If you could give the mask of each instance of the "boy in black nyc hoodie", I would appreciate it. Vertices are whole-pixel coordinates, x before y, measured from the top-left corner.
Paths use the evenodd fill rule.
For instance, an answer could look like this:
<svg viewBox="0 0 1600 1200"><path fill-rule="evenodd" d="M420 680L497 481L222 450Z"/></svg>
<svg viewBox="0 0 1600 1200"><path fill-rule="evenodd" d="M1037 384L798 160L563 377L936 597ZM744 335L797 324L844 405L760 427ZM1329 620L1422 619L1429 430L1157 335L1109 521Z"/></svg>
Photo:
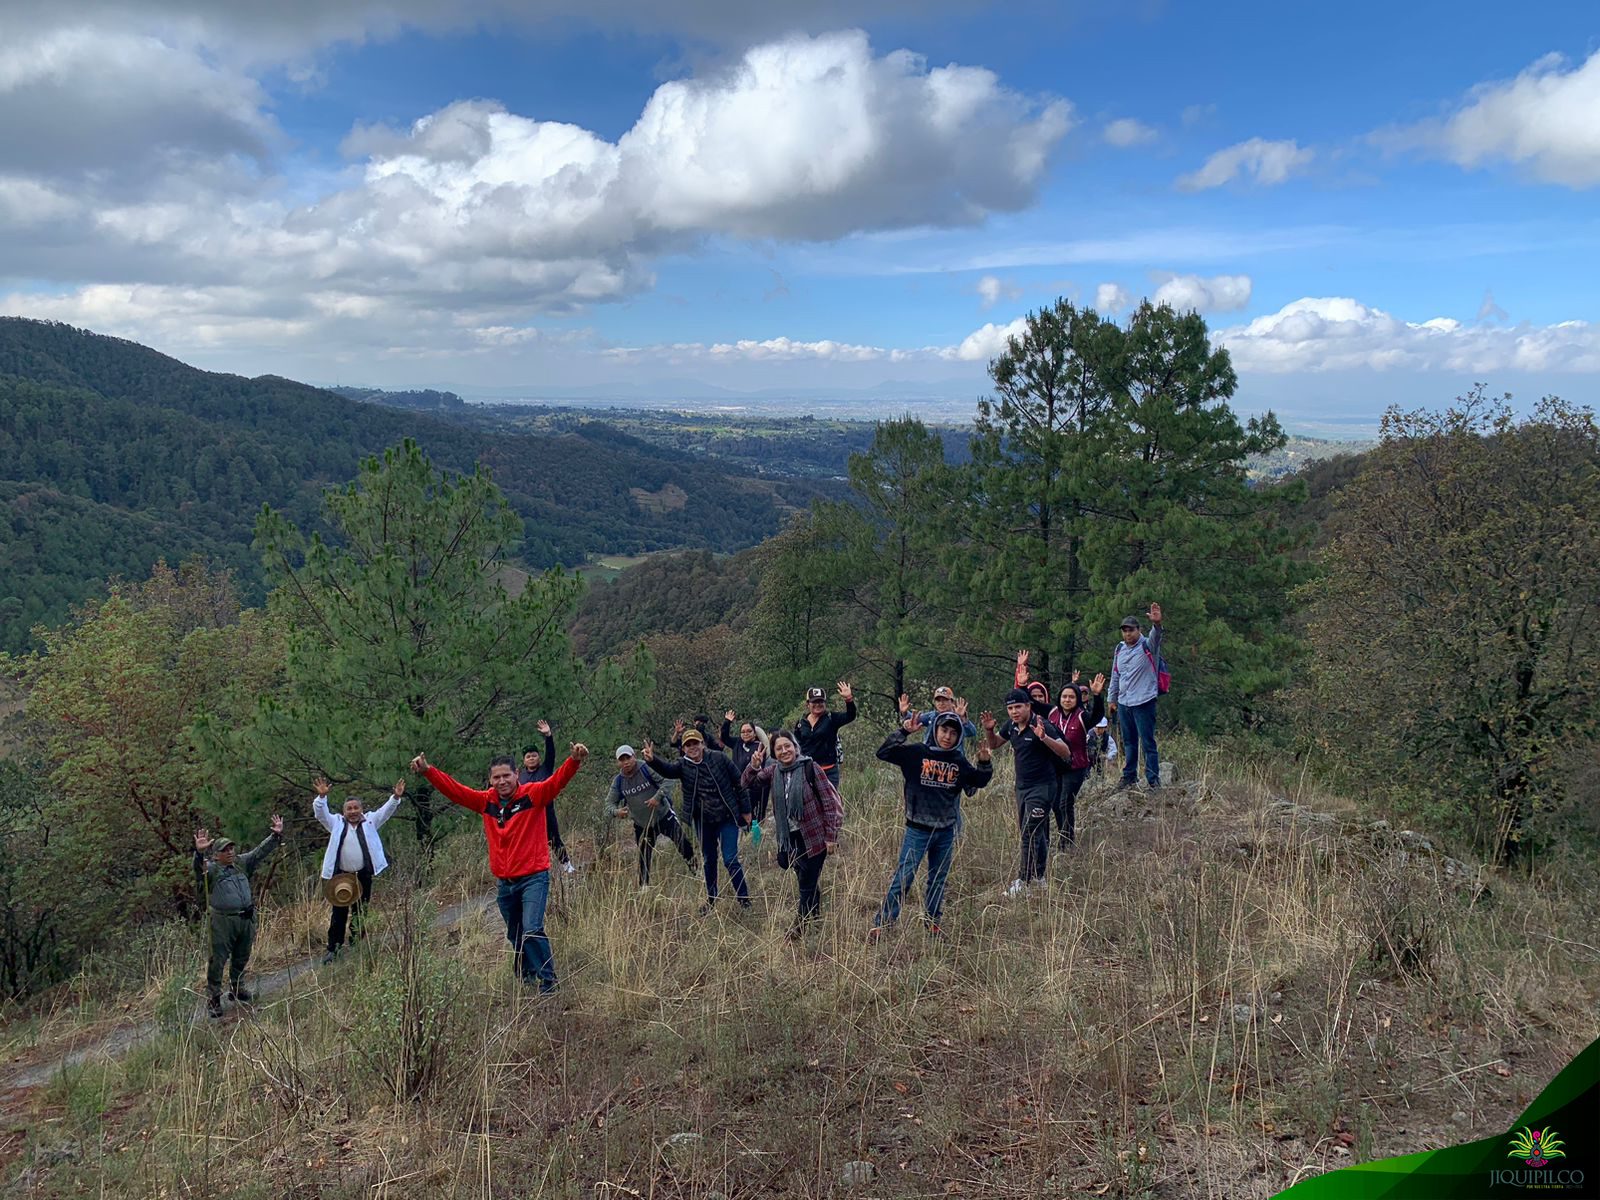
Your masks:
<svg viewBox="0 0 1600 1200"><path fill-rule="evenodd" d="M926 922L930 934L938 934L944 890L953 854L956 821L963 787L984 787L990 782L992 771L989 748L980 744L977 763L968 762L960 748L963 731L961 719L951 712L935 719L933 744L907 741L921 726L920 716L914 714L879 747L876 757L899 767L903 774L906 826L897 867L869 936L876 938L882 926L898 920L902 899L924 857L929 861L925 896ZM994 717L986 712L982 718L985 729L993 729Z"/></svg>

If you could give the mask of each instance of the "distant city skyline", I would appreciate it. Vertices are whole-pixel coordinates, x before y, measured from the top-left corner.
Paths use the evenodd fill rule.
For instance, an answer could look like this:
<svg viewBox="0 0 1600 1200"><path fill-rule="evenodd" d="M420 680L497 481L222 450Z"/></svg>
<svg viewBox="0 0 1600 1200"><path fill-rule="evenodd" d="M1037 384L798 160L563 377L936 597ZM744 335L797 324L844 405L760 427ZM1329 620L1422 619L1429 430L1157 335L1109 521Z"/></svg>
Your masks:
<svg viewBox="0 0 1600 1200"><path fill-rule="evenodd" d="M640 7L611 0L289 0L269 7L237 0L0 0L0 313L60 320L137 340L204 368L369 386L656 400L716 395L891 406L910 397L947 410L986 392L985 366L1025 316L1062 296L1122 319L1144 297L1202 311L1238 369L1240 411L1272 409L1298 430L1369 428L1388 404L1438 408L1479 380L1528 404L1545 393L1600 404L1600 316L1591 277L1600 252L1600 56L1590 3L1528 6L1353 3L1327 11L1229 1L1210 5L807 0L779 7L689 0Z"/></svg>

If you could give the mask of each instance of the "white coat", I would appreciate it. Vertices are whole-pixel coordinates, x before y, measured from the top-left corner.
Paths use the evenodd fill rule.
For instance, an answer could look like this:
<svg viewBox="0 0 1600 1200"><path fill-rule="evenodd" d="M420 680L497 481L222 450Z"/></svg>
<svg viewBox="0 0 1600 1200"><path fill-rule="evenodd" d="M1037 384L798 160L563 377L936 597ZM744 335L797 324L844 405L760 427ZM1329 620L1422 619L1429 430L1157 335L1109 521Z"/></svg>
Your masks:
<svg viewBox="0 0 1600 1200"><path fill-rule="evenodd" d="M337 871L337 860L341 831L347 824L342 814L330 812L326 797L318 795L313 799L313 810L316 818L330 833L329 843L323 859L321 875L322 879L331 879ZM382 874L388 864L378 830L396 812L402 797L393 795L378 809L365 815L367 847L372 861L374 875ZM350 836L355 837L353 828Z"/></svg>

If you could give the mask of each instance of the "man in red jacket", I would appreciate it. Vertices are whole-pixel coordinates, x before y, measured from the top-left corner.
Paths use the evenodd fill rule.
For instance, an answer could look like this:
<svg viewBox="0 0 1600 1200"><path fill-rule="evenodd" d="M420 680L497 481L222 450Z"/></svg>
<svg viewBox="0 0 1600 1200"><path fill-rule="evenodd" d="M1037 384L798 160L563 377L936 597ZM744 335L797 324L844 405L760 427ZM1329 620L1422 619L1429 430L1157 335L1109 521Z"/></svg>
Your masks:
<svg viewBox="0 0 1600 1200"><path fill-rule="evenodd" d="M524 983L537 984L541 995L555 990L557 979L544 919L549 890L550 855L547 834L546 809L589 756L586 746L574 742L564 763L547 779L519 784L513 761L509 756L495 758L490 765L488 790L470 789L428 763L421 753L411 763L412 772L424 775L450 801L482 815L491 871L498 880L497 902L506 924L508 939L518 952L519 974Z"/></svg>

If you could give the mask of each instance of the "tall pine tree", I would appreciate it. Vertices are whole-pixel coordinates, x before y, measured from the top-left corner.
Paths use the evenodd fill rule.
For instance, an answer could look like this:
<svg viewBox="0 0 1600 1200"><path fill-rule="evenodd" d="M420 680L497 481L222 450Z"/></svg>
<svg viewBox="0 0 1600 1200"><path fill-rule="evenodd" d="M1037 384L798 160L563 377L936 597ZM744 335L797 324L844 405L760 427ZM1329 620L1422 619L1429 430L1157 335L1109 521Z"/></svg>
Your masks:
<svg viewBox="0 0 1600 1200"><path fill-rule="evenodd" d="M585 669L570 651L567 629L583 583L558 569L533 577L514 594L506 587L506 559L522 538L521 522L483 468L461 477L437 472L415 443L410 441L365 462L357 480L325 497L326 518L335 540L304 534L278 512L262 511L256 541L274 589L269 604L289 625L285 694L263 699L250 722L238 731L211 729L208 734L253 770L223 776L230 791L248 793L272 778L294 787L320 772L340 786L385 789L415 753L424 752L470 778L491 758L536 741L534 722L548 717L560 743L585 739L603 743L633 727L649 694L646 662ZM423 788L412 807L420 838L428 842L437 801Z"/></svg>

